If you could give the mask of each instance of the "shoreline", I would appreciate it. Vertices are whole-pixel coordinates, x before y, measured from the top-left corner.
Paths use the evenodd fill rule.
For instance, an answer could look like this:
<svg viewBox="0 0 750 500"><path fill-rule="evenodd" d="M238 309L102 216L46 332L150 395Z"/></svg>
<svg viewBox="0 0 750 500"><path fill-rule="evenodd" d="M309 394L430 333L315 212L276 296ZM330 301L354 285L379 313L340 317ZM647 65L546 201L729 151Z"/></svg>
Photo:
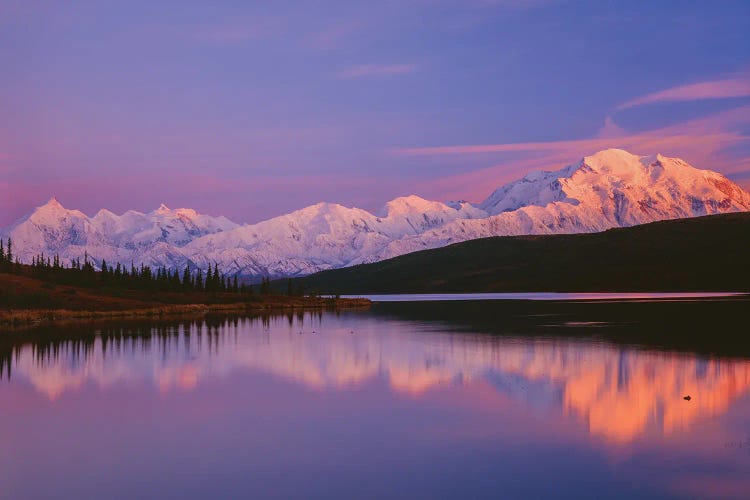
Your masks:
<svg viewBox="0 0 750 500"><path fill-rule="evenodd" d="M79 321L119 319L149 319L176 316L202 317L213 314L229 314L297 311L331 309L368 309L373 302L365 298L297 298L289 301L247 302L207 304L161 304L151 307L114 310L37 309L12 309L0 310L0 328L13 329Z"/></svg>
<svg viewBox="0 0 750 500"><path fill-rule="evenodd" d="M462 292L452 293L448 292L428 293L364 293L360 295L342 295L342 298L367 298L374 303L381 302L422 302L461 301L474 300L478 301L499 300L563 301L622 301L645 300L704 300L730 298L750 298L750 292L688 291L668 291L664 292L648 291L629 291L619 292L606 291L602 292L486 292L478 293Z"/></svg>

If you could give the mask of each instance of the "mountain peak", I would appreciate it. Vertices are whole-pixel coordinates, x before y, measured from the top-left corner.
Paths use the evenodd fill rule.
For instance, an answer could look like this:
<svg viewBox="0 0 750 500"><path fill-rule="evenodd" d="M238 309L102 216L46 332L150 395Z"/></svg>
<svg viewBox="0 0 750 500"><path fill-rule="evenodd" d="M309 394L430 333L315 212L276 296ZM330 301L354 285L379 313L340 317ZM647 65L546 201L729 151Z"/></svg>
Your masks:
<svg viewBox="0 0 750 500"><path fill-rule="evenodd" d="M98 211L97 212L93 218L93 219L110 218L115 218L118 216L111 211L105 208L103 208Z"/></svg>
<svg viewBox="0 0 750 500"><path fill-rule="evenodd" d="M75 227L75 232L79 230L84 231L80 225L88 222L87 216L78 210L71 210L66 208L53 196L43 205L37 207L30 213L21 218L14 223L10 230L11 232L20 227L24 228L28 222L34 228L33 232L42 228L59 230L65 232L72 227ZM20 235L13 239L21 241L25 238Z"/></svg>
<svg viewBox="0 0 750 500"><path fill-rule="evenodd" d="M441 202L430 201L413 194L408 196L398 197L386 203L385 207L381 211L385 216L398 215L413 212L424 212L444 206Z"/></svg>
<svg viewBox="0 0 750 500"><path fill-rule="evenodd" d="M239 226L225 218L202 215L188 208L170 209L164 204L148 214L130 211L120 216L101 210L93 219L78 211L65 209L55 197L10 228L20 258L27 262L40 253L59 253L65 263L88 254L97 260L135 262L174 269L193 261L199 267L215 262L229 272L252 276L284 276L308 274L319 270L375 261L406 253L482 237L528 234L591 232L667 219L750 210L750 194L716 172L698 169L682 160L661 155L639 156L620 149L606 149L557 170L533 172L498 189L478 207L468 203L431 201L414 195L395 198L384 206L384 216L332 203L322 203L252 225Z"/></svg>
<svg viewBox="0 0 750 500"><path fill-rule="evenodd" d="M57 216L61 216L68 212L72 212L67 209L59 202L55 196L52 196L46 203L42 205L37 207L29 216L36 214L48 216L48 215Z"/></svg>
<svg viewBox="0 0 750 500"><path fill-rule="evenodd" d="M622 149L611 148L609 149L605 149L583 158L582 163L591 167L606 166L607 168L611 168L616 165L631 165L639 163L641 157Z"/></svg>
<svg viewBox="0 0 750 500"><path fill-rule="evenodd" d="M600 151L592 155L584 157L580 163L575 173L587 175L592 171L598 176L613 177L645 185L651 185L663 174L669 176L691 176L699 171L686 162L677 158L670 158L659 153L644 156L636 155L624 150L612 148Z"/></svg>
<svg viewBox="0 0 750 500"><path fill-rule="evenodd" d="M41 207L60 208L64 208L62 205L55 196L53 196Z"/></svg>
<svg viewBox="0 0 750 500"><path fill-rule="evenodd" d="M659 153L641 156L634 154L622 149L610 148L598 152L583 158L581 164L592 168L603 167L608 170L616 169L620 167L638 168L639 167L649 167L656 163L670 161L681 167L691 167L688 163L678 158L669 157Z"/></svg>

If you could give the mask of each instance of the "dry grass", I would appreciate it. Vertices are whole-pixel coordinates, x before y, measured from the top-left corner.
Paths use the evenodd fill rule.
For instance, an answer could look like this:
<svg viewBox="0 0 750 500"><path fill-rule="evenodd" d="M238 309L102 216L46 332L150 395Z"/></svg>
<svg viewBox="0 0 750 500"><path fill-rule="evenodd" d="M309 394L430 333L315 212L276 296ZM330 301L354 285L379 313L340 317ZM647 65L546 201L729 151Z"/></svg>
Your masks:
<svg viewBox="0 0 750 500"><path fill-rule="evenodd" d="M204 294L171 294L127 292L127 296L116 296L103 291L62 285L54 285L26 276L0 274L0 288L28 297L33 306L12 306L0 304L0 327L7 329L51 323L112 319L160 318L173 316L200 317L209 314L233 314L328 308L335 309L369 307L370 301L366 299L340 299L313 297L263 296L256 295L243 302L229 302L237 297L229 294L212 298L219 303L174 303L178 300L183 301L191 299L195 302L207 299Z"/></svg>
<svg viewBox="0 0 750 500"><path fill-rule="evenodd" d="M164 305L156 307L119 310L106 310L102 311L94 310L41 309L22 309L0 310L0 323L14 326L26 324L37 324L45 322L66 321L80 319L98 319L152 317L157 317L173 315L204 315L210 310L206 305L195 304L193 305Z"/></svg>
<svg viewBox="0 0 750 500"><path fill-rule="evenodd" d="M227 315L268 311L369 308L371 302L366 299L325 299L300 297L293 301L272 300L267 302L217 304L166 304L153 307L112 310L29 309L20 309L0 310L0 326L11 328L34 326L51 323L111 319L163 318L173 316L196 318L211 314Z"/></svg>

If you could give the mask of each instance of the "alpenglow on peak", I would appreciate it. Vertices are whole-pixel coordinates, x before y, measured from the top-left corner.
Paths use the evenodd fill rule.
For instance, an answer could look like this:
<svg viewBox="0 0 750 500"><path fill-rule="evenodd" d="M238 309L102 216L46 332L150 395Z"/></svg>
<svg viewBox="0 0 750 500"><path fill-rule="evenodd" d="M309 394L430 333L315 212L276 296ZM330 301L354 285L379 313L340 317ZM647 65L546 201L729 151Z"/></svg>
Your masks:
<svg viewBox="0 0 750 500"><path fill-rule="evenodd" d="M12 236L18 258L26 262L42 252L46 255L58 254L64 264L87 254L95 262L143 263L151 266L173 268L219 266L223 273L247 276L295 276L389 258L410 252L488 236L592 232L668 219L750 210L750 195L720 173L697 169L680 159L661 155L638 156L620 149L606 149L557 170L531 172L520 179L500 187L479 204L432 201L413 195L393 199L377 214L332 203L321 203L255 224L241 226L223 217L204 216L191 209L170 209L164 204L150 214L130 210L120 215L102 209L92 218L78 211L66 209L54 198L2 232L4 237Z"/></svg>

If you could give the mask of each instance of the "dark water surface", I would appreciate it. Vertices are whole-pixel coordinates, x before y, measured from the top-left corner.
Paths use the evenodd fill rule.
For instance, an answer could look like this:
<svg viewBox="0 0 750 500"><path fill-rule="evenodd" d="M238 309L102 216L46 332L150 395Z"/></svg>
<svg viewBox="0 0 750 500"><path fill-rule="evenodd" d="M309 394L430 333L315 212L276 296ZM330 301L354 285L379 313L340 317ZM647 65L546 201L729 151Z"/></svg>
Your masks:
<svg viewBox="0 0 750 500"><path fill-rule="evenodd" d="M750 491L750 341L746 327L750 303L746 299L718 298L704 301L574 302L504 301L376 304L371 310L144 324L136 323L66 327L0 335L0 498L231 498L244 497L364 498L637 497L746 497Z"/></svg>
<svg viewBox="0 0 750 500"><path fill-rule="evenodd" d="M343 295L346 298L364 297L376 302L409 302L442 301L463 301L472 300L476 301L495 300L537 300L546 301L617 300L694 299L720 298L745 295L737 292L605 292L579 292L571 293L549 292L526 292L514 293L507 292L503 293L452 293L390 294Z"/></svg>

